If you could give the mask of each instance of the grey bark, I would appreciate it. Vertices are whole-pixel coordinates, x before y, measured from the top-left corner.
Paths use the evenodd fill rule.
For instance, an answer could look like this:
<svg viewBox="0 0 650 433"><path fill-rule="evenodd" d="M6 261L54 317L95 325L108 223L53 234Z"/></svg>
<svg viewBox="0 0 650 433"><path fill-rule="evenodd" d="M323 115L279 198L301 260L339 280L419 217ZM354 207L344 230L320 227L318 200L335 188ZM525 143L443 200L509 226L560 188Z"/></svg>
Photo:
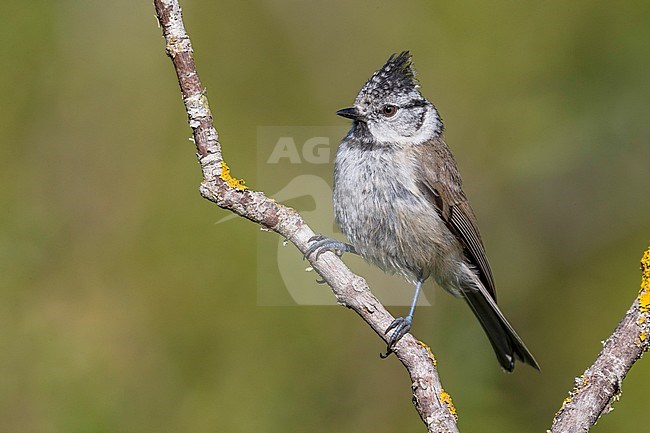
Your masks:
<svg viewBox="0 0 650 433"><path fill-rule="evenodd" d="M308 241L314 234L296 211L270 199L261 192L245 189L230 177L223 160L217 132L214 127L212 115L195 67L191 42L184 28L179 3L175 0L154 0L158 18L166 41L166 51L174 64L203 174L200 192L203 197L226 209L276 232L290 241L304 254L308 246ZM415 407L430 432L447 433L458 432L455 415L449 396L442 388L433 357L427 347L417 342L411 335L406 335L396 347L394 353L410 374ZM385 340L384 331L394 319L370 291L364 279L353 274L335 254L328 252L310 263L330 286L339 303L355 311L381 338Z"/></svg>
<svg viewBox="0 0 650 433"><path fill-rule="evenodd" d="M196 71L191 43L183 24L180 7L177 0L153 0L166 45L166 51L174 64L203 175L200 191L202 196L216 204L279 234L293 243L303 254L308 246L308 241L314 234L296 211L270 199L261 192L249 190L231 177L222 157L220 144L206 96ZM650 327L650 248L642 259L643 279L641 292L613 334L609 337L595 362L576 382L576 386L555 416L550 433L586 433L603 413L607 413L620 394L622 381L631 367L648 348ZM428 347L407 334L396 346L394 353L407 370L411 379L414 405L430 433L458 433L455 411L449 396L443 389L436 369L435 360ZM364 279L352 273L334 253L323 253L317 260L310 260L312 266L330 286L339 304L352 309L386 342L384 331L394 319L370 291Z"/></svg>

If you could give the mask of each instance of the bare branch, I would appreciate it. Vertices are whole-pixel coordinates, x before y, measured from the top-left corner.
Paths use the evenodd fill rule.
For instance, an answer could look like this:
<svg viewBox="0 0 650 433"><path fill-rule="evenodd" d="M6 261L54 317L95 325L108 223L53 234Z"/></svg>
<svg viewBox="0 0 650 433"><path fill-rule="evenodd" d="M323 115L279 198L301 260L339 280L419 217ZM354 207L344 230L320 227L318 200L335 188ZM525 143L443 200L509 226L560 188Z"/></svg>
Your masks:
<svg viewBox="0 0 650 433"><path fill-rule="evenodd" d="M153 0L166 42L166 52L173 61L198 153L198 157L203 173L203 180L200 190L202 196L218 205L265 227L275 231L295 244L302 253L306 251L309 240L314 234L296 211L275 202L262 193L250 190L231 177L222 157L220 145L208 102L196 71L191 43L183 25L180 7L177 0ZM407 369L411 379L415 406L429 432L457 433L455 413L449 396L442 388L435 365L435 360L428 347L416 341L411 335L407 335L396 345L395 354ZM311 263L313 267L331 287L339 303L353 310L362 317L379 336L385 340L384 331L394 319L371 293L365 281L351 272L334 254L327 252Z"/></svg>
<svg viewBox="0 0 650 433"><path fill-rule="evenodd" d="M610 411L614 402L620 398L622 381L632 366L649 347L650 315L650 247L645 253L641 262L642 276L641 291L614 332L605 342L602 350L593 365L587 369L583 375L575 380L575 386L554 418L550 433L585 433L595 424L601 415Z"/></svg>
<svg viewBox="0 0 650 433"><path fill-rule="evenodd" d="M166 51L174 63L203 174L200 190L202 196L220 206L278 233L296 245L304 253L308 246L308 241L314 234L296 211L273 201L260 192L250 190L231 176L228 168L223 159L217 133L204 91L196 71L191 43L183 25L180 8L176 0L153 0L166 42ZM643 277L641 291L614 333L609 337L594 364L576 381L576 385L556 415L550 433L587 432L603 413L607 413L620 394L622 381L633 364L649 348L650 336L650 248L642 260ZM430 432L458 433L455 410L448 394L443 390L436 370L435 359L427 346L419 342L408 333L396 346L395 353L410 374L415 407ZM394 319L370 291L364 279L353 274L336 255L327 251L311 264L330 286L339 303L353 310L386 342L384 331Z"/></svg>

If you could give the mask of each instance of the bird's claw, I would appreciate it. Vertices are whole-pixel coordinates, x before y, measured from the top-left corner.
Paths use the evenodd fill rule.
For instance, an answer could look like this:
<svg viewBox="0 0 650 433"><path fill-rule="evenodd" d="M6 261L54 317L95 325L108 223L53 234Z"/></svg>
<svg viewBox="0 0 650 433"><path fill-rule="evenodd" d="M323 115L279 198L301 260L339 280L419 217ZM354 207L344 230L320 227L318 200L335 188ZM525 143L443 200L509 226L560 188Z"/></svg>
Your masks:
<svg viewBox="0 0 650 433"><path fill-rule="evenodd" d="M309 258L314 253L316 254L314 260L318 259L322 253L330 251L340 257L346 252L351 251L351 246L342 242L336 240L322 235L315 235L308 240L312 243L304 254L303 259Z"/></svg>
<svg viewBox="0 0 650 433"><path fill-rule="evenodd" d="M394 352L393 348L399 341L403 336L407 334L411 327L412 323L412 316L408 315L410 316L396 318L388 327L385 332L385 336L389 334L391 330L393 331L390 335L387 346L386 354L380 354L380 358L385 358Z"/></svg>

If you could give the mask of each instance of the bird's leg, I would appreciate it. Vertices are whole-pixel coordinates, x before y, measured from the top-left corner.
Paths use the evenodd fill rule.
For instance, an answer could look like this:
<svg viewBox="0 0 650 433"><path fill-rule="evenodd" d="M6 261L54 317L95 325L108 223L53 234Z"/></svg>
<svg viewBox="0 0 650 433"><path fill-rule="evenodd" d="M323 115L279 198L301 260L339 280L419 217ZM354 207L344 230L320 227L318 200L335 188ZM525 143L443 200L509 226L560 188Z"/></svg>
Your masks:
<svg viewBox="0 0 650 433"><path fill-rule="evenodd" d="M354 246L322 235L317 235L310 238L308 242L313 242L304 254L304 258L309 258L311 254L316 253L315 260L317 260L321 254L327 251L331 251L340 257L347 252L358 254L355 249Z"/></svg>
<svg viewBox="0 0 650 433"><path fill-rule="evenodd" d="M385 332L386 336L392 329L393 331L388 342L386 353L379 355L383 358L387 358L393 351L393 348L402 337L410 330L417 301L425 278L419 277L416 285L415 292L408 315L405 317L396 318L388 327Z"/></svg>

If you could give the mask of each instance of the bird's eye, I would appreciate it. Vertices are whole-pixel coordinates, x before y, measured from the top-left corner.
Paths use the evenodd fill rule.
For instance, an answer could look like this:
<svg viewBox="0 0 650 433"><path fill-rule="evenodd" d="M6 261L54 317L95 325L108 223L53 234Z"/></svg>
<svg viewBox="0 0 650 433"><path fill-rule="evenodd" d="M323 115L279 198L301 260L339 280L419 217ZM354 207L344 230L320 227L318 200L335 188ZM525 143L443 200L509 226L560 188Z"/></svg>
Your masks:
<svg viewBox="0 0 650 433"><path fill-rule="evenodd" d="M386 117L391 117L395 115L397 111L397 107L394 105L384 105L381 110L382 114Z"/></svg>

